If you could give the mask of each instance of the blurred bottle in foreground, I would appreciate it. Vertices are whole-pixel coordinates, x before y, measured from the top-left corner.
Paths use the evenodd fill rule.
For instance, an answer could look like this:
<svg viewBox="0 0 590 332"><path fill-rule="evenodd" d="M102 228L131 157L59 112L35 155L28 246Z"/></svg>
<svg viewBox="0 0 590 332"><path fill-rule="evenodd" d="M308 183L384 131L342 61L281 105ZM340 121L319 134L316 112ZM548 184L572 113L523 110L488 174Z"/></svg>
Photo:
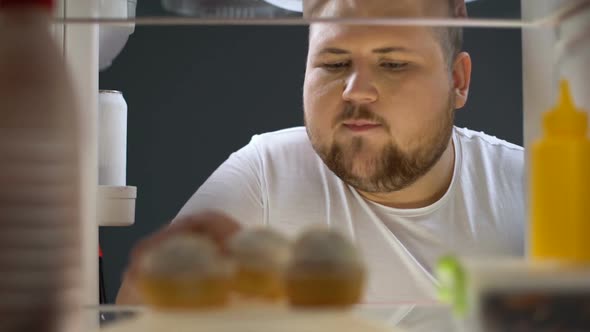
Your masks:
<svg viewBox="0 0 590 332"><path fill-rule="evenodd" d="M39 331L45 332L79 330L76 325L80 290L80 221L78 115L72 87L60 48L55 44L50 31L51 14L54 6L53 0L0 0L0 332Z"/></svg>

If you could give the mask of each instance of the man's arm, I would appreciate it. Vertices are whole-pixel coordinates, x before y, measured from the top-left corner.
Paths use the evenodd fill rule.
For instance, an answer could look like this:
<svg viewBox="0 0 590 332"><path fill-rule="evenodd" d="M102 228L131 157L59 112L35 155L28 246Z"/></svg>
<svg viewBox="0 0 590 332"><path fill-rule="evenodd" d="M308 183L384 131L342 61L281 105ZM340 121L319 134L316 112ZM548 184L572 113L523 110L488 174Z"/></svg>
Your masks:
<svg viewBox="0 0 590 332"><path fill-rule="evenodd" d="M142 300L128 272L124 272L122 282L116 297L115 304L120 305L142 305Z"/></svg>
<svg viewBox="0 0 590 332"><path fill-rule="evenodd" d="M230 156L205 182L188 201L179 212L174 222L182 221L186 217L204 210L213 210L220 211L244 225L258 225L264 223L265 190L263 182L262 162L255 144L253 140L247 145Z"/></svg>
<svg viewBox="0 0 590 332"><path fill-rule="evenodd" d="M260 158L252 142L245 147L230 156L207 180L190 199L181 210L170 226L165 227L137 244L130 255L130 264L128 269L124 274L121 286L117 295L116 304L121 305L137 305L142 304L141 297L135 287L134 278L134 267L142 251L152 243L172 233L181 232L194 232L211 236L223 249L225 240L237 231L241 225L246 226L264 223L264 201L262 183L262 175Z"/></svg>

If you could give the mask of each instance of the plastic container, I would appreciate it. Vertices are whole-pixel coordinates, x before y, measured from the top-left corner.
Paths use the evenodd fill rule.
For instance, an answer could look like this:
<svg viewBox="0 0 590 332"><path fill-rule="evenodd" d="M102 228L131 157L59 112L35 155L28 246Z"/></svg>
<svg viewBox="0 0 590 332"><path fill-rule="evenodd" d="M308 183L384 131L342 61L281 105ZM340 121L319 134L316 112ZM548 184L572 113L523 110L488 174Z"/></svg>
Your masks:
<svg viewBox="0 0 590 332"><path fill-rule="evenodd" d="M479 260L450 257L445 257L439 261L436 271L440 284L439 294L442 301L451 305L455 313L455 327L453 331L462 332L545 331L549 332L566 331L590 331L590 315L586 312L590 306L590 268L552 262L527 262L521 259L507 258Z"/></svg>
<svg viewBox="0 0 590 332"><path fill-rule="evenodd" d="M97 217L99 226L128 226L133 225L135 218L135 206L137 194L137 188L132 186L99 186L97 193Z"/></svg>

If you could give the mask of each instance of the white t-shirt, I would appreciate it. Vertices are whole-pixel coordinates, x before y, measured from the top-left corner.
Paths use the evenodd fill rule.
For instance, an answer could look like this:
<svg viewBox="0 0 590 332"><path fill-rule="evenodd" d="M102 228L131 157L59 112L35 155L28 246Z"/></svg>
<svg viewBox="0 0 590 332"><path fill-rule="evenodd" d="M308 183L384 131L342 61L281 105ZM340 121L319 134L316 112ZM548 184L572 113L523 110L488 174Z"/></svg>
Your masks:
<svg viewBox="0 0 590 332"><path fill-rule="evenodd" d="M436 282L431 272L436 261L441 255L452 254L473 256L498 255L521 256L524 252L524 154L522 148L491 136L465 129L454 128L455 164L452 182L444 196L432 205L416 209L398 209L384 206L367 200L328 169L313 149L304 127L298 127L254 136L249 144L231 155L198 190L181 210L179 216L205 209L220 209L245 225L268 225L288 235L296 235L303 227L314 224L325 224L343 231L353 239L363 253L369 269L369 278L365 302L373 305L388 304L406 305L411 309L413 305L429 305L436 301ZM404 321L424 321L417 310L403 310L397 317L405 316Z"/></svg>

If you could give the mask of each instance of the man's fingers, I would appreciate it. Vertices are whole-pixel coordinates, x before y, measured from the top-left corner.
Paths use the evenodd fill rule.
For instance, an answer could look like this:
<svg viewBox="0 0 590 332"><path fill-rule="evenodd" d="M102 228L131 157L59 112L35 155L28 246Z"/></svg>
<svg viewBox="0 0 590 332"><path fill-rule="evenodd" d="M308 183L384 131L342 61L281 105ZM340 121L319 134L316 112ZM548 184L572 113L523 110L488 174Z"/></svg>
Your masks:
<svg viewBox="0 0 590 332"><path fill-rule="evenodd" d="M242 227L235 220L223 213L214 211L207 211L197 214L184 216L177 219L171 224L164 227L138 242L132 250L130 256L132 263L147 249L159 243L170 236L189 233L198 234L208 237L218 245L221 251L226 251L226 241L239 231ZM131 270L134 270L132 265Z"/></svg>
<svg viewBox="0 0 590 332"><path fill-rule="evenodd" d="M173 232L190 232L207 236L217 244L221 250L225 250L227 240L237 233L241 228L240 224L230 217L220 212L212 211L207 211L198 214L180 217L169 227L169 230Z"/></svg>

